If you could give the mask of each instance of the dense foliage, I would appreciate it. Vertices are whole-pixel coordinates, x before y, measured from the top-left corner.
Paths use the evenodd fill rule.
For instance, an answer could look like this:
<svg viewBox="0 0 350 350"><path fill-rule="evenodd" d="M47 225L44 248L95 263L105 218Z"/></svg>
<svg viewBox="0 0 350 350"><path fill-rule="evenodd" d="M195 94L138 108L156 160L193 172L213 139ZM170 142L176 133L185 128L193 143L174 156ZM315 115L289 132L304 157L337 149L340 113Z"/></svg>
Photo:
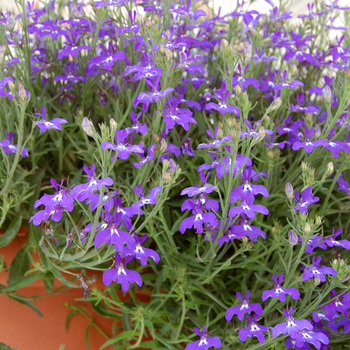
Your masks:
<svg viewBox="0 0 350 350"><path fill-rule="evenodd" d="M51 1L40 5L21 2L21 14L0 13L0 54L0 180L1 226L6 233L0 238L0 247L10 243L21 224L30 226L30 240L18 253L10 269L8 286L0 286L0 291L33 307L33 303L16 293L17 289L42 277L50 293L55 277L69 287L80 287L85 298L102 315L123 321L123 328L114 328L115 336L106 342L117 348L207 349L213 347L225 349L344 349L350 338L350 304L348 255L350 220L349 156L350 34L350 10L333 1L309 5L309 13L293 21L282 0L278 8L266 0L266 14L261 14L238 1L236 11L225 15L216 14L205 2L111 0L90 2ZM104 291L89 283L88 271L103 271ZM150 294L150 303L139 302L135 294L140 288ZM129 303L120 301L120 289L132 296ZM35 261L31 255L34 250L40 254Z"/></svg>

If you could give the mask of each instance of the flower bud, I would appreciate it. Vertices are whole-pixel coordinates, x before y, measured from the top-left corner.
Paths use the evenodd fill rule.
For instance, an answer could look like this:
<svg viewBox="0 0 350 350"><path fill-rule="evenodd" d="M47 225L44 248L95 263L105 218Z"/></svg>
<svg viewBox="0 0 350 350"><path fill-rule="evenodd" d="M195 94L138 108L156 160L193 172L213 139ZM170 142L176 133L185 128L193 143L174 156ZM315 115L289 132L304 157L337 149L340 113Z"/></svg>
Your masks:
<svg viewBox="0 0 350 350"><path fill-rule="evenodd" d="M301 162L301 165L302 171L307 171L307 166L305 162Z"/></svg>
<svg viewBox="0 0 350 350"><path fill-rule="evenodd" d="M175 173L177 169L177 165L172 158L171 160L170 158L169 162L168 169L170 173L171 174Z"/></svg>
<svg viewBox="0 0 350 350"><path fill-rule="evenodd" d="M298 242L298 237L294 230L290 230L289 233L288 237L289 241L289 242L291 245L292 246L296 245Z"/></svg>
<svg viewBox="0 0 350 350"><path fill-rule="evenodd" d="M4 46L0 46L0 66L4 61L6 47Z"/></svg>
<svg viewBox="0 0 350 350"><path fill-rule="evenodd" d="M245 62L246 64L250 61L251 57L251 54L252 48L250 44L246 44L245 46L244 44L243 50Z"/></svg>
<svg viewBox="0 0 350 350"><path fill-rule="evenodd" d="M165 53L165 54L169 61L170 60L171 60L173 56L172 52L168 49L166 48L164 49Z"/></svg>
<svg viewBox="0 0 350 350"><path fill-rule="evenodd" d="M154 134L153 137L156 143L157 141L157 144L160 139L158 135L156 134Z"/></svg>
<svg viewBox="0 0 350 350"><path fill-rule="evenodd" d="M266 113L270 113L272 111L276 110L282 105L282 101L280 97L277 97L270 105L267 110Z"/></svg>
<svg viewBox="0 0 350 350"><path fill-rule="evenodd" d="M163 178L164 180L168 185L171 181L171 175L167 172L163 172Z"/></svg>
<svg viewBox="0 0 350 350"><path fill-rule="evenodd" d="M309 223L307 222L306 222L304 227L304 231L306 235L309 235L311 231L311 228Z"/></svg>
<svg viewBox="0 0 350 350"><path fill-rule="evenodd" d="M224 49L228 48L229 43L228 42L226 39L222 39L221 42L221 47Z"/></svg>
<svg viewBox="0 0 350 350"><path fill-rule="evenodd" d="M163 137L161 140L160 150L163 154L166 150L167 148L167 143L165 139Z"/></svg>
<svg viewBox="0 0 350 350"><path fill-rule="evenodd" d="M293 64L291 68L292 72L292 78L295 78L298 74L298 70L297 66Z"/></svg>
<svg viewBox="0 0 350 350"><path fill-rule="evenodd" d="M320 225L322 221L320 216L317 216L316 219L316 225Z"/></svg>
<svg viewBox="0 0 350 350"><path fill-rule="evenodd" d="M165 159L163 161L163 171L167 171L169 167L169 161Z"/></svg>
<svg viewBox="0 0 350 350"><path fill-rule="evenodd" d="M292 187L291 183L287 183L285 186L285 192L288 199L293 199L293 192L294 194L293 185Z"/></svg>
<svg viewBox="0 0 350 350"><path fill-rule="evenodd" d="M332 174L334 170L334 166L332 162L329 162L327 165L326 176L328 176Z"/></svg>
<svg viewBox="0 0 350 350"><path fill-rule="evenodd" d="M322 93L324 101L326 102L324 103L331 104L332 100L332 93L331 89L327 84L323 89Z"/></svg>
<svg viewBox="0 0 350 350"><path fill-rule="evenodd" d="M222 129L219 127L218 129L217 136L220 141L223 137L224 136L223 133Z"/></svg>
<svg viewBox="0 0 350 350"><path fill-rule="evenodd" d="M88 136L93 137L94 137L94 134L91 120L90 120L86 117L83 118L82 127L83 129Z"/></svg>
<svg viewBox="0 0 350 350"><path fill-rule="evenodd" d="M240 86L239 85L235 85L234 89L236 94L236 95L240 95L242 91Z"/></svg>
<svg viewBox="0 0 350 350"><path fill-rule="evenodd" d="M109 119L110 126L112 133L116 131L117 127L117 122L112 118Z"/></svg>
<svg viewBox="0 0 350 350"><path fill-rule="evenodd" d="M19 87L18 96L21 102L25 102L27 98L27 96L26 92L22 83L19 83Z"/></svg>
<svg viewBox="0 0 350 350"><path fill-rule="evenodd" d="M152 27L152 23L150 19L151 18L147 18L146 21L145 26L149 29Z"/></svg>

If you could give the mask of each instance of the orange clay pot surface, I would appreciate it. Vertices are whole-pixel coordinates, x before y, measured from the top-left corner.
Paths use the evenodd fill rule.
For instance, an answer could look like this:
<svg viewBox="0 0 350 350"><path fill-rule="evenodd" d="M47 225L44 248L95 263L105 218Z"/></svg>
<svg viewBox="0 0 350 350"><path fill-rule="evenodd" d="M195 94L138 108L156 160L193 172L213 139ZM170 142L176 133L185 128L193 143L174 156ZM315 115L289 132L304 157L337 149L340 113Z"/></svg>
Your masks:
<svg viewBox="0 0 350 350"><path fill-rule="evenodd" d="M60 345L64 344L67 350L86 350L85 333L90 322L82 315L78 313L71 318L67 333L65 326L67 317L72 309L65 307L66 302L84 306L90 312L90 316L97 325L111 338L113 319L106 318L96 313L88 302L73 300L83 297L84 288L68 288L61 292L38 299L32 301L40 310L45 317L41 317L29 307L9 298L6 294L0 294L0 342L18 350L58 350ZM16 238L10 244L0 249L0 255L4 255L5 262L8 268L18 250L27 241L24 237L28 230L22 226ZM24 288L18 289L18 294L26 297L46 295L47 291L41 279ZM89 344L91 350L98 350L107 340L92 326L89 332ZM136 293L139 300L149 302L150 296L143 290ZM6 285L9 272L4 271L0 272L0 284ZM97 275L97 286L103 290L102 273ZM56 278L54 285L54 291L62 285ZM121 292L120 292L120 299L129 299ZM107 350L113 348L109 346Z"/></svg>

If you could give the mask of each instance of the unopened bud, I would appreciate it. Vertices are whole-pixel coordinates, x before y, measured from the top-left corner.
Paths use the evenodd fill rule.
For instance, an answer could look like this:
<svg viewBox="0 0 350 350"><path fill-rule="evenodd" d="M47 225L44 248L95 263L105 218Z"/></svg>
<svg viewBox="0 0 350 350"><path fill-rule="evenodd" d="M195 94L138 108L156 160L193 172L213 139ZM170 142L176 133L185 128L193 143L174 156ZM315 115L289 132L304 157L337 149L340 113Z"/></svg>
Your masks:
<svg viewBox="0 0 350 350"><path fill-rule="evenodd" d="M225 49L228 48L229 44L227 40L226 39L222 39L221 42L221 47Z"/></svg>
<svg viewBox="0 0 350 350"><path fill-rule="evenodd" d="M248 241L248 238L245 236L243 236L242 240L245 245Z"/></svg>
<svg viewBox="0 0 350 350"><path fill-rule="evenodd" d="M259 134L256 138L255 141L257 143L261 141L265 138L265 129L262 125L259 129Z"/></svg>
<svg viewBox="0 0 350 350"><path fill-rule="evenodd" d="M320 225L322 221L320 216L317 216L316 219L316 225Z"/></svg>
<svg viewBox="0 0 350 350"><path fill-rule="evenodd" d="M270 117L266 114L265 114L262 119L262 121L265 127L267 128L269 126L270 122Z"/></svg>
<svg viewBox="0 0 350 350"><path fill-rule="evenodd" d="M235 85L234 89L236 94L236 95L240 95L242 91L240 86L239 85Z"/></svg>
<svg viewBox="0 0 350 350"><path fill-rule="evenodd" d="M216 43L214 47L214 51L216 54L219 50L219 45L217 44Z"/></svg>
<svg viewBox="0 0 350 350"><path fill-rule="evenodd" d="M151 18L147 18L146 21L145 26L149 29L152 27L152 23L150 19Z"/></svg>
<svg viewBox="0 0 350 350"><path fill-rule="evenodd" d="M324 101L326 102L324 103L331 104L332 100L332 93L331 89L327 84L323 89L322 93Z"/></svg>
<svg viewBox="0 0 350 350"><path fill-rule="evenodd" d="M245 46L244 44L243 51L244 55L245 63L248 63L249 62L251 58L251 54L252 48L250 44L246 44Z"/></svg>
<svg viewBox="0 0 350 350"><path fill-rule="evenodd" d="M163 172L163 178L164 180L168 185L171 181L171 175L167 172Z"/></svg>
<svg viewBox="0 0 350 350"><path fill-rule="evenodd" d="M293 199L293 192L294 194L293 185L292 187L291 183L287 183L285 186L285 192L288 199Z"/></svg>
<svg viewBox="0 0 350 350"><path fill-rule="evenodd" d="M319 139L319 138L321 135L321 130L319 126L316 126L315 130L315 134L313 135L315 135L315 139Z"/></svg>
<svg viewBox="0 0 350 350"><path fill-rule="evenodd" d="M19 90L18 95L19 99L23 102L25 102L27 98L27 96L26 92L22 83L19 83Z"/></svg>
<svg viewBox="0 0 350 350"><path fill-rule="evenodd" d="M163 138L162 137L161 142L160 149L163 154L166 150L167 148L167 143L165 139Z"/></svg>
<svg viewBox="0 0 350 350"><path fill-rule="evenodd" d="M168 171L169 169L170 174L171 174L175 173L177 169L177 164L173 161L175 160L170 159L169 162Z"/></svg>
<svg viewBox="0 0 350 350"><path fill-rule="evenodd" d="M94 137L94 134L92 126L92 122L86 117L83 118L82 127L83 129L88 136L93 137Z"/></svg>
<svg viewBox="0 0 350 350"><path fill-rule="evenodd" d="M169 161L166 159L164 159L163 162L163 171L167 171L169 166Z"/></svg>
<svg viewBox="0 0 350 350"><path fill-rule="evenodd" d="M291 69L292 73L292 78L295 78L296 77L298 73L298 69L296 65L293 64L291 68L293 69Z"/></svg>
<svg viewBox="0 0 350 350"><path fill-rule="evenodd" d="M0 66L4 61L6 47L4 46L0 46Z"/></svg>
<svg viewBox="0 0 350 350"><path fill-rule="evenodd" d="M288 235L289 242L291 245L292 246L296 245L298 242L298 237L294 230L290 230L289 233L289 237Z"/></svg>
<svg viewBox="0 0 350 350"><path fill-rule="evenodd" d="M117 128L117 122L112 118L110 118L109 121L112 132L115 132Z"/></svg>
<svg viewBox="0 0 350 350"><path fill-rule="evenodd" d="M307 222L306 224L305 222L304 231L306 235L310 234L311 230L310 224Z"/></svg>
<svg viewBox="0 0 350 350"><path fill-rule="evenodd" d="M334 170L334 166L332 162L329 162L327 165L326 176L328 176L332 174Z"/></svg>
<svg viewBox="0 0 350 350"><path fill-rule="evenodd" d="M305 162L301 162L301 165L302 171L307 171L307 166Z"/></svg>
<svg viewBox="0 0 350 350"><path fill-rule="evenodd" d="M276 110L282 105L282 101L280 97L277 97L270 105L267 110L266 113L270 113L272 111Z"/></svg>
<svg viewBox="0 0 350 350"><path fill-rule="evenodd" d="M221 128L219 127L218 129L217 136L219 140L223 138L224 134L223 136L223 132Z"/></svg>
<svg viewBox="0 0 350 350"><path fill-rule="evenodd" d="M172 59L173 55L171 51L168 49L166 48L164 49L166 57L170 60Z"/></svg>

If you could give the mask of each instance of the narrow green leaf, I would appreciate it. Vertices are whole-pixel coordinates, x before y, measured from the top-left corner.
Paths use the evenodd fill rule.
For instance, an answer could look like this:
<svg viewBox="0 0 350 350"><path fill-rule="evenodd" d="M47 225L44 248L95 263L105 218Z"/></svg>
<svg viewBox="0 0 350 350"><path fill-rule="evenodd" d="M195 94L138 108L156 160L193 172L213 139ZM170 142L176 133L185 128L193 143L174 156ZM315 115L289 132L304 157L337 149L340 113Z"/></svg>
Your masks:
<svg viewBox="0 0 350 350"><path fill-rule="evenodd" d="M13 260L11 264L9 276L7 281L7 285L9 286L14 284L17 282L21 279L25 277L25 273L30 269L30 262L28 254L29 248L27 245L23 245L17 253Z"/></svg>
<svg viewBox="0 0 350 350"><path fill-rule="evenodd" d="M129 337L138 336L140 333L137 331L126 331L115 337L110 339L105 343L102 345L100 349L102 349L117 342L121 340Z"/></svg>
<svg viewBox="0 0 350 350"><path fill-rule="evenodd" d="M163 345L160 344L156 341L145 341L147 342L142 342L139 346L140 348L151 349L164 349Z"/></svg>
<svg viewBox="0 0 350 350"><path fill-rule="evenodd" d="M12 221L9 227L6 231L0 238L0 248L6 246L11 243L13 239L14 239L18 232L22 222L22 216L19 216L18 218Z"/></svg>
<svg viewBox="0 0 350 350"><path fill-rule="evenodd" d="M66 330L67 333L69 329L69 324L71 319L76 313L76 311L74 310L72 311L68 314L65 324Z"/></svg>
<svg viewBox="0 0 350 350"><path fill-rule="evenodd" d="M0 343L0 350L17 350L17 346L16 348L11 348L3 343Z"/></svg>
<svg viewBox="0 0 350 350"><path fill-rule="evenodd" d="M90 323L85 332L85 341L87 349L90 350L89 339L89 333L91 326L91 325Z"/></svg>
<svg viewBox="0 0 350 350"><path fill-rule="evenodd" d="M42 317L44 317L39 308L31 301L29 299L18 294L12 294L11 292L10 296L8 293L7 295L11 298L17 301L22 304L29 306L31 308Z"/></svg>
<svg viewBox="0 0 350 350"><path fill-rule="evenodd" d="M36 273L26 276L15 283L3 289L3 292L8 292L15 291L20 288L22 288L29 285L40 278L41 278L42 274L41 272L36 272Z"/></svg>

